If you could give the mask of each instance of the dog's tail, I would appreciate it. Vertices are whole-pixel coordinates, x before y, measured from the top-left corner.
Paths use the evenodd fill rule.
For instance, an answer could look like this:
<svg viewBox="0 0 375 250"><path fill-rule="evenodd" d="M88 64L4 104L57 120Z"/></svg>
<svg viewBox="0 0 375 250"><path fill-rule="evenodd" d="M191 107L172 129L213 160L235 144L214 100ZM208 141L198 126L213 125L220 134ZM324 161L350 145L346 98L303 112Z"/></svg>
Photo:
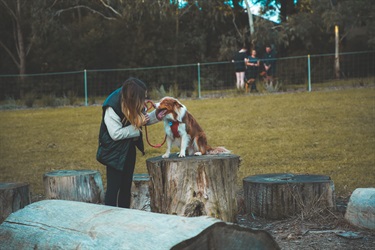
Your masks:
<svg viewBox="0 0 375 250"><path fill-rule="evenodd" d="M232 152L224 147L217 147L215 148L209 148L206 152L207 155L214 155L225 154L229 154Z"/></svg>

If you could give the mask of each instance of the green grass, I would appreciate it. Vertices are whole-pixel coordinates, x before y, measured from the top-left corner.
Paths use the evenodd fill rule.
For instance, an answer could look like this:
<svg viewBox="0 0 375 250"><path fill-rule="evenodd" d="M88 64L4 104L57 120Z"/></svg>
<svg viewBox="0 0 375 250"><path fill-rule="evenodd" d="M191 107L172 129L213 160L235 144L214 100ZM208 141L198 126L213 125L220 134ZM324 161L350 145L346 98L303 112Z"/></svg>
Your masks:
<svg viewBox="0 0 375 250"><path fill-rule="evenodd" d="M369 88L339 90L335 91L256 95L241 95L218 99L182 100L206 132L209 144L213 146L224 146L242 158L238 179L240 186L244 177L255 174L288 172L292 173L317 174L330 175L334 182L338 195L347 195L357 187L375 187L375 88ZM50 171L62 169L88 169L99 170L105 183L105 168L95 160L97 139L101 116L101 106L73 107L0 111L0 182L30 182L33 194L44 194L42 175ZM145 159L163 154L165 150L165 146L158 150L146 145L146 156L137 155L136 173L147 173ZM149 127L150 141L155 144L161 143L164 137L162 123Z"/></svg>

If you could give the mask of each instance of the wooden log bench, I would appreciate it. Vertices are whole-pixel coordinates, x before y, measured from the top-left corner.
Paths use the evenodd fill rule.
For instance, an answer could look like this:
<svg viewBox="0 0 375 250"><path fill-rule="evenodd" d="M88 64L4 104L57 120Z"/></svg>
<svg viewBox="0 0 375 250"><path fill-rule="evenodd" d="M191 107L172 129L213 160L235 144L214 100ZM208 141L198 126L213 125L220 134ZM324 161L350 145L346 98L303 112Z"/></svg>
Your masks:
<svg viewBox="0 0 375 250"><path fill-rule="evenodd" d="M131 197L132 195L130 207L132 209L137 209L147 211L151 211L150 204L150 200L149 185L150 179L149 175L144 173L139 173L141 174L135 174L133 175L133 179L131 191Z"/></svg>
<svg viewBox="0 0 375 250"><path fill-rule="evenodd" d="M0 183L0 224L12 213L24 207L30 203L30 197L29 184L25 183Z"/></svg>
<svg viewBox="0 0 375 250"><path fill-rule="evenodd" d="M43 179L45 194L47 199L59 199L66 200L79 201L93 203L103 203L104 199L104 193L101 175L100 175L99 171L87 170L59 170L44 174Z"/></svg>
<svg viewBox="0 0 375 250"><path fill-rule="evenodd" d="M281 219L296 215L300 215L304 216L327 209L334 210L336 206L335 201L334 184L329 176L319 175L309 175L285 173L278 173L276 174L266 174L249 176L243 179L244 197L246 212L253 215L269 219Z"/></svg>
<svg viewBox="0 0 375 250"><path fill-rule="evenodd" d="M156 213L81 202L61 200L45 200L33 203L9 216L0 226L0 249L4 250L23 249L123 249L140 250L189 249L216 250L239 249L280 249L274 239L265 231L257 231L231 224L227 224L214 218L205 216L189 218L179 216Z"/></svg>
<svg viewBox="0 0 375 250"><path fill-rule="evenodd" d="M178 159L177 155L171 155L171 157L166 159L159 157L150 158L146 160L148 172L150 176L150 185L151 211L160 213L182 215L188 217L206 215L228 222L235 222L237 214L237 203L236 199L237 181L237 175L240 161L239 156L228 154L224 155L214 155L192 156Z"/></svg>

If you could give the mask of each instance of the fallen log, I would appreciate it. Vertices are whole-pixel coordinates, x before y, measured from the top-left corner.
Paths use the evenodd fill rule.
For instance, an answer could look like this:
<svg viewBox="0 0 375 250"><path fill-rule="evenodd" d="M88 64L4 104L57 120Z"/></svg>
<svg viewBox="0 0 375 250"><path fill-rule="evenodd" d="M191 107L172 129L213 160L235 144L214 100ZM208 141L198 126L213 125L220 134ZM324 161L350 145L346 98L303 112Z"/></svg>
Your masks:
<svg viewBox="0 0 375 250"><path fill-rule="evenodd" d="M59 170L44 174L43 179L45 194L47 199L59 199L66 200L79 201L93 203L103 203L104 199L104 192L101 175L100 175L99 171L87 170Z"/></svg>
<svg viewBox="0 0 375 250"><path fill-rule="evenodd" d="M237 213L236 188L237 190L237 174L239 166L239 156L229 154L224 155L211 155L195 156L180 158L174 155L166 159L159 157L150 158L146 160L148 170L150 177L150 185L151 211L160 213L182 215L190 217L205 215L220 219L227 222L235 222Z"/></svg>
<svg viewBox="0 0 375 250"><path fill-rule="evenodd" d="M205 216L189 218L178 216L155 213L80 202L60 200L44 200L30 205L9 216L0 226L0 249L6 250L11 249L136 249L146 250L151 249L155 250L172 249L198 249L213 249L217 250L226 249L247 249L255 245L259 249L279 249L278 245L267 231L256 231L225 223L219 220Z"/></svg>
<svg viewBox="0 0 375 250"><path fill-rule="evenodd" d="M345 219L351 224L358 227L363 228L375 230L375 188L357 188L351 195L347 207L345 215Z"/></svg>
<svg viewBox="0 0 375 250"><path fill-rule="evenodd" d="M30 203L30 197L29 184L25 183L0 183L0 224L6 219L8 215L24 207Z"/></svg>
<svg viewBox="0 0 375 250"><path fill-rule="evenodd" d="M287 173L279 173L277 174L266 174L250 176L243 179L244 193L246 212L257 216L269 219L281 219L300 214L305 217L312 213L323 211L326 209L335 210L335 200L334 185L329 176L319 175L298 175Z"/></svg>

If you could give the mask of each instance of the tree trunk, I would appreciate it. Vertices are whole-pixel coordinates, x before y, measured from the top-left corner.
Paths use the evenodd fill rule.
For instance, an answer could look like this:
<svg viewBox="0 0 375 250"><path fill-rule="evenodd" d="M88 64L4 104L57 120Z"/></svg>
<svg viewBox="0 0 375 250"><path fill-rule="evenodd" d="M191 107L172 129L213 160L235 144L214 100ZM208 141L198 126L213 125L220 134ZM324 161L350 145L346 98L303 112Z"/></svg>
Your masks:
<svg viewBox="0 0 375 250"><path fill-rule="evenodd" d="M335 60L334 64L336 78L339 79L340 77L340 71L339 54L339 28L336 24L335 29Z"/></svg>
<svg viewBox="0 0 375 250"><path fill-rule="evenodd" d="M254 28L253 17L250 4L249 4L248 0L245 0L245 2L247 10L249 23L250 35L250 40L253 41L254 39L253 34L254 36ZM253 43L252 45L254 45Z"/></svg>
<svg viewBox="0 0 375 250"><path fill-rule="evenodd" d="M102 181L100 173L98 171L86 170L60 170L58 171L51 172L44 174L43 178L45 193L47 199L59 199L66 200L79 201L93 203L103 203L104 197L104 193Z"/></svg>
<svg viewBox="0 0 375 250"><path fill-rule="evenodd" d="M0 226L0 248L4 250L23 249L140 249L144 250L183 249L214 249L218 250L231 249L248 249L250 245L255 249L279 249L274 239L265 231L257 231L225 223L208 216L192 218L154 213L137 210L120 208L79 202L59 200L44 200L30 205L9 216ZM198 240L198 248L193 246Z"/></svg>
<svg viewBox="0 0 375 250"><path fill-rule="evenodd" d="M25 183L0 183L0 224L6 219L8 215L24 207L30 203L29 184Z"/></svg>
<svg viewBox="0 0 375 250"><path fill-rule="evenodd" d="M178 158L175 154L169 158L165 159L158 157L147 159L147 167L151 180L150 185L151 211L161 213L183 215L188 217L206 215L217 218L229 222L235 222L237 213L236 190L237 175L239 164L239 157L235 155L214 155L194 156L183 158Z"/></svg>
<svg viewBox="0 0 375 250"><path fill-rule="evenodd" d="M249 176L243 179L244 193L246 212L261 217L271 219L280 219L295 215L299 215L306 217L322 212L326 209L335 209L335 204L334 185L329 176L319 175L297 175L286 173L282 174L269 174Z"/></svg>
<svg viewBox="0 0 375 250"><path fill-rule="evenodd" d="M150 178L148 174L133 174L133 179L131 191L131 195L132 195L130 208L135 209L147 211L151 211L150 204L150 199L149 186Z"/></svg>

